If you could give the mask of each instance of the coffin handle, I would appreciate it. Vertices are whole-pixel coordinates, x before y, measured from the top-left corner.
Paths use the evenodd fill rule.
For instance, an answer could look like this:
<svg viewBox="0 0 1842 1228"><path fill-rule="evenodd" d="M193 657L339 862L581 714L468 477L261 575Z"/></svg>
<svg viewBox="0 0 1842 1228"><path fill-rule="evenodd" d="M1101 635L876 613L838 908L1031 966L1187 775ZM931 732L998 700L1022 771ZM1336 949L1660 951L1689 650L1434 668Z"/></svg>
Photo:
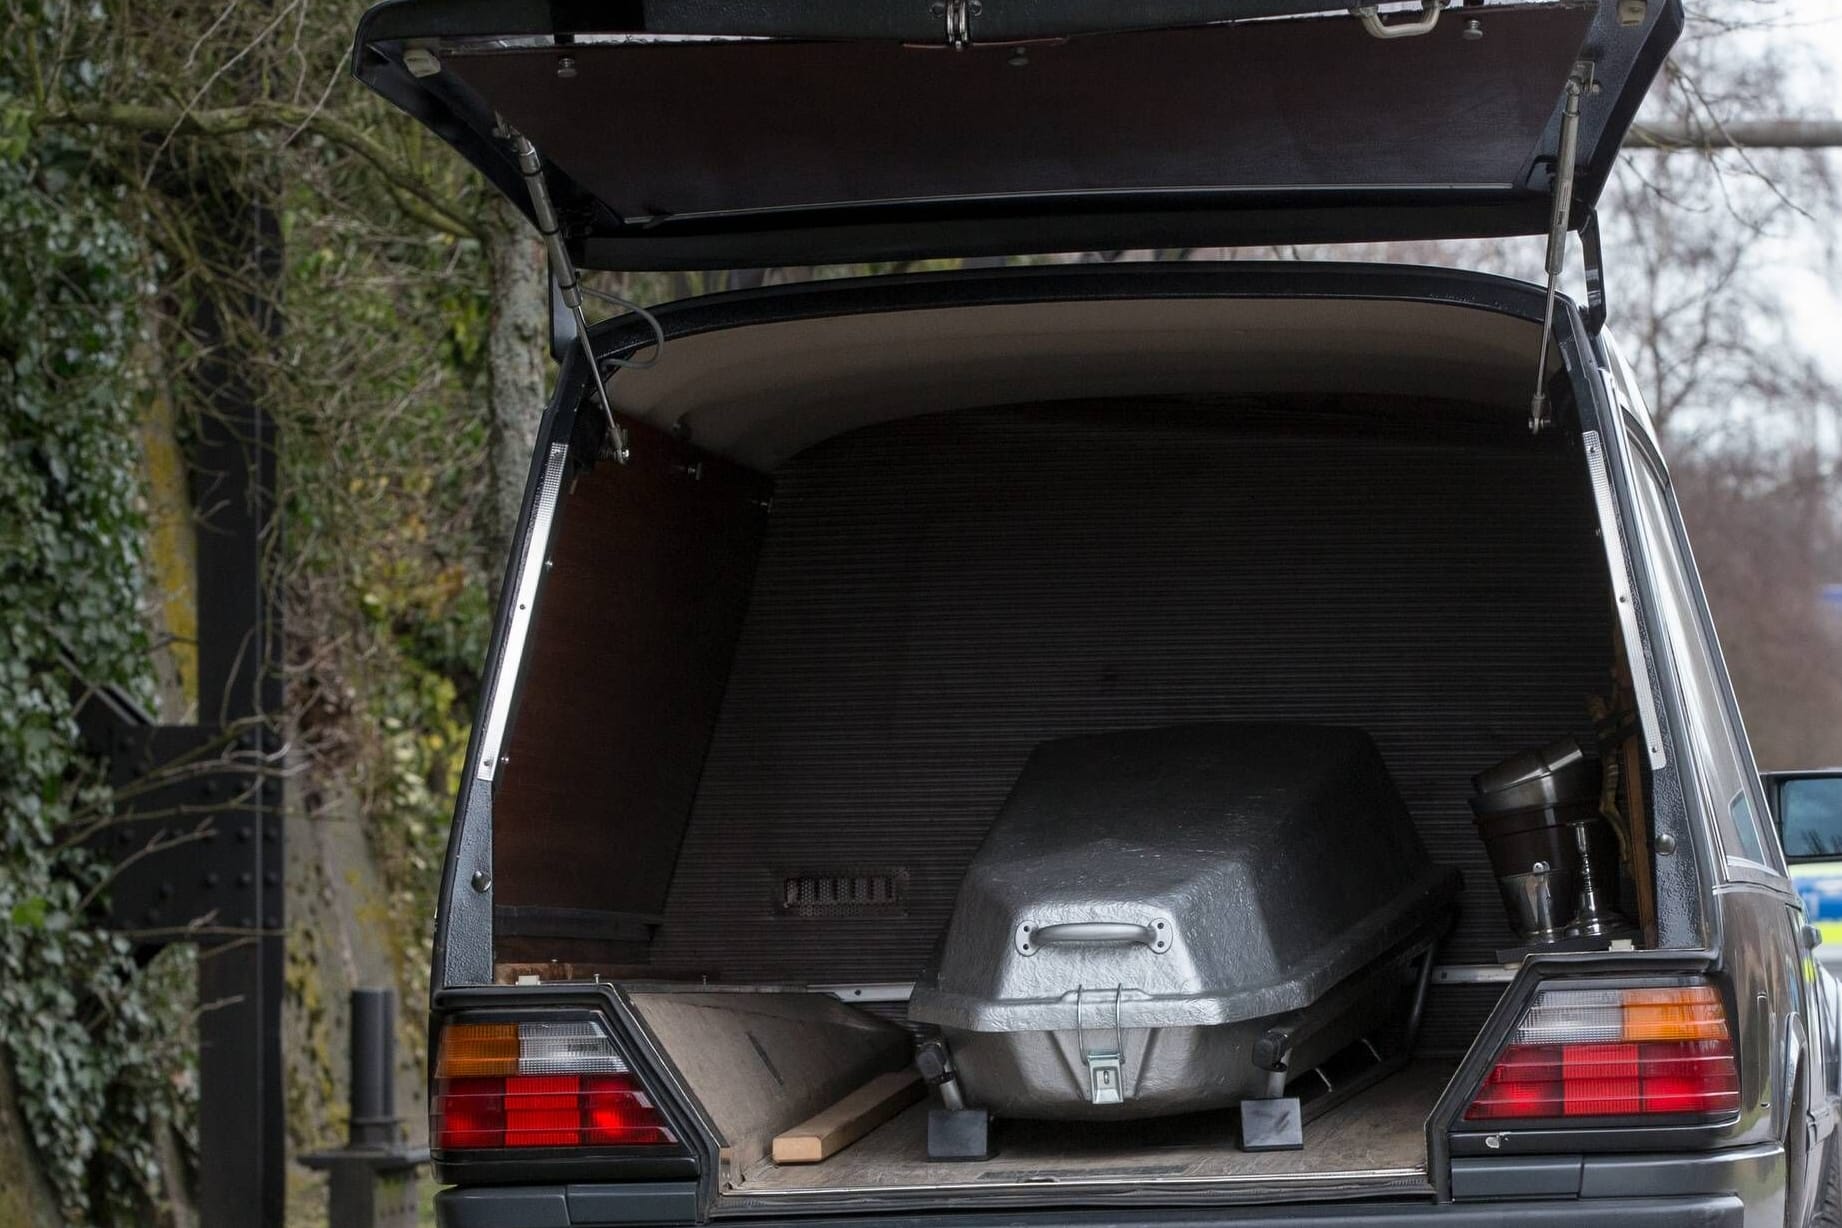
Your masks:
<svg viewBox="0 0 1842 1228"><path fill-rule="evenodd" d="M1160 919L1148 924L1105 921L1069 922L1037 927L1027 923L1019 927L1016 946L1023 955L1033 954L1037 948L1064 943L1131 943L1150 947L1155 953L1162 953L1170 948L1171 928L1168 921Z"/></svg>

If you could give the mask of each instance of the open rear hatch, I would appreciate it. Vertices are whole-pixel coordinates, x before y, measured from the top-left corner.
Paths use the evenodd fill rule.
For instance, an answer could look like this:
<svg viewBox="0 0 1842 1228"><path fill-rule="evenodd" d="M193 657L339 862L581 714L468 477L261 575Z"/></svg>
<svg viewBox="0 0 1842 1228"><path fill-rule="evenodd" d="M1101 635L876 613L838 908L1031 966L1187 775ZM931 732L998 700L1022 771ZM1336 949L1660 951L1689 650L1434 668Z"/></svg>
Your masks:
<svg viewBox="0 0 1842 1228"><path fill-rule="evenodd" d="M982 832L1018 765L1002 761L1045 731L1068 732L1063 711L1020 709L1004 738L976 720L958 721L961 700L938 679L961 678L970 695L996 684L999 707L1074 694L1090 696L1074 732L1136 728L1157 711L1174 661L1186 681L1170 693L1221 705L1220 692L1251 687L1249 704L1309 690L1289 676L1282 687L1270 675L1274 628L1300 635L1297 673L1323 687L1323 712L1362 725L1337 689L1353 678L1381 701L1372 723L1399 729L1406 694L1439 671L1399 672L1391 630L1444 629L1413 641L1429 652L1467 651L1472 630L1512 625L1504 668L1473 690L1493 706L1490 719L1455 721L1441 708L1447 726L1517 744L1579 719L1578 694L1546 657L1529 677L1543 701L1559 705L1540 725L1512 736L1497 716L1534 721L1538 705L1505 703L1503 681L1532 660L1516 618L1449 617L1462 603L1439 603L1449 578L1472 582L1475 566L1424 551L1426 582L1412 582L1400 544L1460 541L1518 575L1548 575L1521 552L1562 550L1579 594L1558 593L1551 608L1591 624L1566 636L1583 653L1580 680L1603 678L1608 607L1579 454L1494 412L1472 424L1484 437L1433 438L1414 448L1391 434L1373 438L1333 415L1298 437L1271 430L1299 464L1275 462L1273 437L1206 428L1189 415L1221 408L1153 401L1128 408L1132 447L1120 450L1111 417L1094 427L1089 406L973 406L993 419L916 417L846 433L775 466L774 531L759 543L754 578L737 587L753 626L818 630L793 651L739 623L728 681L693 780L698 801L671 840L681 887L711 921L708 945L667 902L643 970L661 975L655 983L618 972L514 983L477 995L514 994L523 1003L547 1000L620 1015L638 1065L657 1075L684 1117L657 1116L632 1128L685 1161L681 1143L696 1135L706 1214L751 1214L797 1206L800 1210L1143 1202L1151 1185L1161 1198L1264 1199L1432 1195L1436 1176L1428 1160L1427 1117L1500 992L1500 968L1459 992L1461 1010L1428 1012L1441 1043L1420 1041L1433 933L1391 934L1363 953L1362 1011L1338 1003L1320 1053L1302 1054L1297 1080L1270 1029L1238 1058L1238 1078L1257 1056L1265 1096L1201 1096L1148 1125L1031 1113L1027 1103L995 1159L985 1137L935 1147L933 1100L922 1103L910 1033L858 1005L907 1014L905 987L886 978L834 986L828 973L867 951L865 945L794 942L772 923L742 924L704 899L765 909L770 897L723 872L716 846L753 859L745 869L769 874L797 919L810 879L813 897L844 881L887 882L878 900L907 900L903 866L759 856L724 800L744 799L755 815L792 815L751 827L803 838L836 814L855 824L878 806L902 804L897 779L924 796L977 779L998 792L957 833ZM905 0L871 5L836 0L397 0L374 9L359 28L355 72L463 153L552 239L553 272L567 304L575 267L689 269L1119 248L1552 233L1585 223L1639 103L1682 23L1680 0L1394 5L1375 11L1326 10L1323 0L1148 0L1128 8L1099 0ZM1121 613L1107 651L1144 651L1135 686L1116 690L1113 668L1095 682L1092 654L1079 653L1079 685L1012 683L1016 661L1060 662L1035 648L1068 602L1023 573L1023 605L979 604L964 595L1076 546L1097 551L1083 567L1079 555L1042 574L1111 577ZM1135 1075L1125 974L1076 977L1070 1018L1034 1028L1081 1046L1076 1078L1092 1105L1120 1104ZM1254 547L1248 576L1263 576L1279 531L1319 530L1341 558L1372 562L1374 579L1339 574L1336 600L1275 607L1225 595L1294 587L1250 582L1242 590L1216 583L1227 557ZM1165 915L1050 916L1006 923L993 950L1036 976L1055 961L1041 953L1042 934L1062 931L1050 944L1126 943L1130 956L1150 963ZM470 1085L502 1117L485 1144L470 1130L443 1156L465 1165L472 1146L492 1151L521 1129L504 1106L512 1096L549 1096L524 1066L525 1025L481 1017L503 1054L497 1088ZM598 471L621 525L608 541L640 541L642 500L668 504L646 467L692 445L649 432L651 454L636 448L634 466ZM810 747L849 751L849 762L785 756L818 766L810 794L775 812L764 800L754 764L778 762L779 738L806 739ZM1448 738L1402 738L1398 746L1451 759L1441 771L1403 777L1461 788L1474 763L1489 763L1496 746L1473 750ZM1324 644L1345 643L1349 626L1371 628L1373 673L1320 667ZM812 698L816 709L846 717L839 737L767 703L749 724L748 696ZM1288 1121L1253 1134L1217 1115L1228 1100L1290 1104ZM774 1158L781 1142L829 1139L847 1116L859 1141L833 1159ZM884 849L924 838L926 805L869 826ZM639 1083L579 1083L590 1132L596 1096L656 1109ZM1181 517L1142 492L1155 485L1234 502ZM838 613L785 615L770 595L837 593ZM574 445L553 440L539 498L546 519ZM873 728L900 752L899 769L875 779L883 744L864 755L856 732ZM905 661L927 684L892 685L863 661ZM898 566L879 606L852 568ZM773 975L738 975L752 943L779 944L766 962ZM594 576L594 604L605 602L605 569L558 567L556 584ZM915 558L971 567L912 587ZM587 491L571 482L574 532L593 536ZM547 527L534 528L524 558L534 593ZM634 1073L613 1047L583 1079ZM493 779L498 763L530 763L488 751L480 780L503 791L516 776ZM1438 483L1478 483L1474 498L1419 498ZM1422 516L1466 508L1463 527L1423 531ZM1055 529L1052 539L1025 538L1027 550L990 526ZM916 726L890 717L890 694L914 696ZM1506 536L1496 550L1479 547L1485 507ZM752 684L786 663L806 672L793 685ZM601 390L615 452L626 460L614 399ZM834 493L865 490L863 516L843 515ZM1322 1082L1321 1115L1312 1119L1297 1081ZM842 661L836 685L815 685L812 663ZM938 772L915 769L917 744L947 756ZM867 924L926 938L908 915ZM509 910L509 857L490 906ZM1152 297L1221 298L1219 290L1173 288ZM1388 618L1364 619L1350 602L1374 599ZM932 634L949 668L937 668L919 644ZM791 955L815 952L816 964L782 976ZM1090 1025L1085 1006L1097 992L1110 1015ZM1180 1030L1171 1019L1139 1020L1162 1038ZM1155 565L1158 583L1133 585L1134 566ZM1447 807L1474 852L1470 815ZM1272 533L1246 531L1245 517L1271 516ZM1528 354L1547 375L1545 331ZM896 525L888 542L847 532ZM521 1181L576 1169L522 1167ZM1300 277L1293 299L1326 299ZM1570 536L1555 531L1563 507L1576 518ZM1201 661L1220 671L1220 685L1199 681ZM514 673L493 697L509 711ZM531 1041L548 1044L547 1023L529 1024ZM1114 1048L1086 1039L1096 1027L1120 1042ZM1231 621L1251 616L1259 626L1239 636ZM891 473L902 480L865 484L864 474ZM1030 490L1048 501L1019 515ZM1530 480L1533 465L1551 469L1551 482ZM938 506L919 496L942 479ZM1305 1150L1295 1149L1306 1120L1314 1129ZM1215 705L1183 719L1220 719ZM781 777L802 790L810 782L793 771ZM864 616L866 606L886 611L888 623ZM969 647L1001 654L995 661L967 654ZM1479 304L1457 289L1446 303ZM1323 465L1318 486L1298 476Z"/></svg>
<svg viewBox="0 0 1842 1228"><path fill-rule="evenodd" d="M595 4L493 0L393 0L370 11L356 35L356 75L437 132L529 212L507 128L535 144L576 265L611 269L731 267L1050 251L1545 233L1570 79L1581 87L1571 219L1579 225L1596 202L1636 108L1682 25L1680 0L1598 0L1326 11L1324 0L1170 0L1134 5L988 0L845 5L813 0L767 5L688 0Z"/></svg>

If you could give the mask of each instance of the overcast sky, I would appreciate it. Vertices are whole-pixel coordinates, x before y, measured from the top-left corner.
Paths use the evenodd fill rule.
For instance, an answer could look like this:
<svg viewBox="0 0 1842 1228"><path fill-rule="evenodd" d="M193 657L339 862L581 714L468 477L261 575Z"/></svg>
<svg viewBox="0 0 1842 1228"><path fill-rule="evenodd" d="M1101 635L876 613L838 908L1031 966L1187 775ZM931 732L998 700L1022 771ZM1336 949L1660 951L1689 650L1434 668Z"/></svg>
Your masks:
<svg viewBox="0 0 1842 1228"><path fill-rule="evenodd" d="M1793 87L1804 116L1842 119L1842 0L1790 0L1780 5L1759 5L1761 11L1777 10L1781 15L1768 36L1774 47L1783 49L1785 61L1798 75ZM1794 306L1801 331L1812 351L1825 356L1838 376L1842 378L1842 290L1798 249L1805 244L1788 244L1782 262L1787 301ZM1842 228L1842 218L1830 217L1814 219L1815 224ZM1842 150L1827 154L1837 173L1842 174Z"/></svg>

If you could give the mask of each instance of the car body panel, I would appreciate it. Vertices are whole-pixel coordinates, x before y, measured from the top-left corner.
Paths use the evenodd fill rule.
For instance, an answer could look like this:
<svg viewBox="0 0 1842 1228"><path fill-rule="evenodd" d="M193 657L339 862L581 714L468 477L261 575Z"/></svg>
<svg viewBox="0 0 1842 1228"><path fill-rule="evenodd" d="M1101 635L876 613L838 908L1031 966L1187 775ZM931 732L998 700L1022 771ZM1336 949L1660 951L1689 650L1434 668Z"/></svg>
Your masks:
<svg viewBox="0 0 1842 1228"><path fill-rule="evenodd" d="M1711 1222L1782 1222L1786 1139L1796 1127L1821 1151L1834 1124L1836 1013L1833 981L1799 966L1801 917L1788 884L1738 879L1727 873L1697 779L1709 769L1685 738L1666 634L1644 621L1645 654L1666 716L1667 769L1657 773L1657 833L1672 835L1687 855L1666 860L1683 875L1662 901L1677 938L1696 949L1640 953L1646 956L1550 956L1538 970L1547 975L1596 975L1644 970L1679 975L1709 968L1728 986L1742 1052L1746 1110L1728 1124L1693 1138L1660 1132L1591 1141L1582 1160L1580 1133L1549 1138L1525 1133L1491 1148L1481 1136L1452 1154L1444 1127L1433 1130L1430 1177L1447 1200L1427 1222L1443 1222L1446 1204L1459 1213L1471 1196L1532 1197L1577 1173L1579 1208L1616 1196L1621 1212L1648 1196ZM983 302L1081 298L1317 295L1422 299L1531 316L1541 308L1538 288L1494 278L1440 271L1364 266L1168 265L995 270L780 287L686 302L660 312L668 336L706 334L759 321ZM491 976L491 895L472 876L490 865L491 782L477 781L462 800L437 940L437 1002L450 1005L482 992L518 995L518 988L484 989ZM1625 414L1571 304L1562 300L1559 333L1566 362L1597 407L1591 413L1607 434L1640 604L1655 607L1649 552L1664 543L1631 532L1630 466L1655 446L1633 407ZM443 1223L535 1223L549 1220L477 1219L526 1206L496 1184L446 1199ZM583 373L571 357L539 438L552 442L574 438ZM598 352L622 353L646 344L650 336L637 322L613 321L594 332ZM1406 1211L1358 1203L1321 1212L1327 1218L1407 1215ZM1789 1120L1791 1080L1805 1079L1810 1109L1801 1123ZM698 1204L705 1216L720 1210L720 1197L705 1188ZM1702 1191L1715 1202L1679 1202L1666 1195ZM1530 1204L1531 1222L1546 1222L1555 1208ZM1473 1065L1489 1059L1489 1033L1480 1038ZM562 1206L590 1205L569 1193L587 1187L564 1187ZM532 503L541 484L541 464L533 470ZM622 1201L611 1194L593 1205L610 1209ZM1466 1089L1454 1085L1451 1103L1458 1106ZM1744 1203L1722 1201L1744 1187ZM620 1222L572 1217L567 1223Z"/></svg>
<svg viewBox="0 0 1842 1228"><path fill-rule="evenodd" d="M749 4L563 6L546 22L526 4L396 0L366 16L353 55L357 74L480 167L522 209L531 206L500 124L507 123L537 144L574 259L588 268L684 268L901 259L1036 251L1544 233L1569 79L1583 63L1572 222L1582 223L1599 196L1636 107L1681 27L1680 0L1654 0L1628 25L1633 8L1615 3L1510 3L1465 7L1417 37L1375 38L1353 15L1272 17L1274 10L1307 13L1323 4L1190 5L1191 22L1136 29L1077 27L1045 6L986 0L967 9L971 32L958 50L892 35L886 20L836 18L837 6L788 4L784 15L833 10L830 25L766 20ZM828 38L750 35L752 29L834 28Z"/></svg>

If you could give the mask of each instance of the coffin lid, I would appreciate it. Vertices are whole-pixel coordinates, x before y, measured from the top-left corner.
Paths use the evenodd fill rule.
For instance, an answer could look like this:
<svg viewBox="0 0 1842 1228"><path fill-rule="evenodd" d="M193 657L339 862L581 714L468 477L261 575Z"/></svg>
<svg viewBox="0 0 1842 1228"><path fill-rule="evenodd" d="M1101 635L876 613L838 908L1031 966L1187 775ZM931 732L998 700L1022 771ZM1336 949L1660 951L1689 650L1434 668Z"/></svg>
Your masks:
<svg viewBox="0 0 1842 1228"><path fill-rule="evenodd" d="M390 0L364 16L354 50L355 74L457 149L528 213L530 207L496 115L531 139L544 157L574 255L585 268L686 268L895 260L1022 253L1545 233L1566 81L1585 62L1593 85L1582 101L1573 220L1577 226L1599 196L1630 121L1682 25L1680 0L1558 0L1454 6L1425 35L1377 38L1353 12L1315 0L903 0L894 2L690 0ZM1390 25L1424 16L1396 2L1379 14Z"/></svg>
<svg viewBox="0 0 1842 1228"><path fill-rule="evenodd" d="M1458 884L1457 871L1433 865L1370 737L1355 729L1268 723L1212 723L1065 738L1037 746L964 876L936 967L922 974L909 1005L913 1021L987 1032L1072 1029L1100 1003L1120 1028L1212 1026L1304 1011L1363 972L1421 950L1443 931ZM1136 940L1048 942L1050 932L1117 925L1140 933Z"/></svg>

